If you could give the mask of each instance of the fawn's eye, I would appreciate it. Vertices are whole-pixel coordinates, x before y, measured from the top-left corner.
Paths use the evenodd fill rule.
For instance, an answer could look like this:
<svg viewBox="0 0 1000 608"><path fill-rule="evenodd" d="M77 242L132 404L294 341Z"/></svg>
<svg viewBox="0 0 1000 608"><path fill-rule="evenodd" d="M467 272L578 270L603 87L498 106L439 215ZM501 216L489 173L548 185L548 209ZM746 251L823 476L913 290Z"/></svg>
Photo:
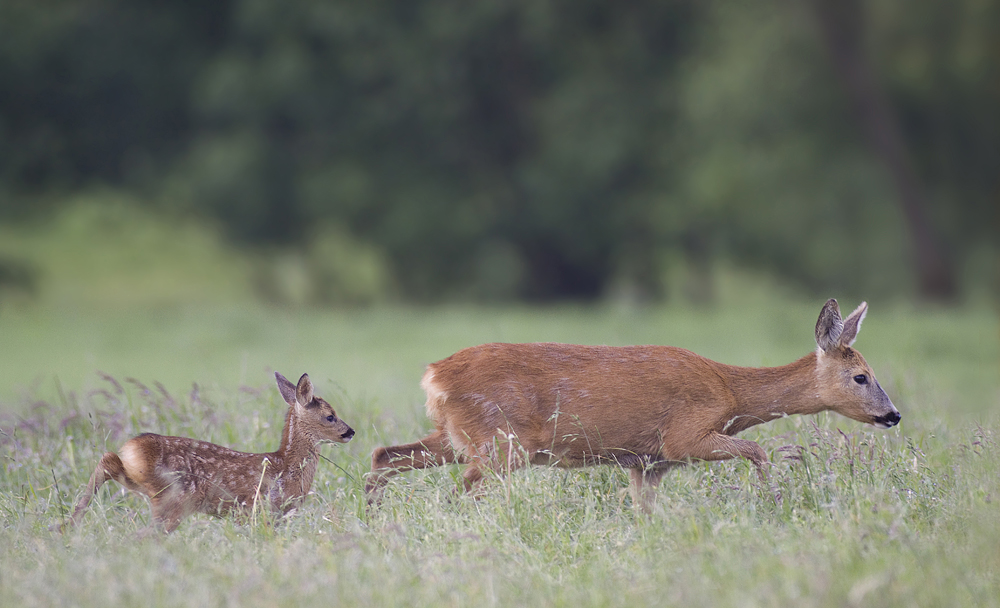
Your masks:
<svg viewBox="0 0 1000 608"><path fill-rule="evenodd" d="M861 374L854 376L853 379L857 384L862 385L866 384L867 383L867 379L866 375L862 374Z"/></svg>
<svg viewBox="0 0 1000 608"><path fill-rule="evenodd" d="M328 415L325 419L329 422L333 422L335 419L336 418L332 415Z"/></svg>

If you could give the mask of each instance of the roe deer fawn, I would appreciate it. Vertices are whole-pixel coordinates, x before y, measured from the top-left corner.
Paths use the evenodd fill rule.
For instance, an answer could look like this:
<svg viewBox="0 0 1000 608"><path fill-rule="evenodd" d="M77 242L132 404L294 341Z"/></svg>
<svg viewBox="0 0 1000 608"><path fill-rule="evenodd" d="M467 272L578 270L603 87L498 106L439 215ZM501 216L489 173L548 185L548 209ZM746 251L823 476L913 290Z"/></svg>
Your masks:
<svg viewBox="0 0 1000 608"><path fill-rule="evenodd" d="M320 442L349 442L355 431L338 417L326 401L314 395L313 386L307 374L303 374L295 386L277 371L275 375L280 393L288 407L281 443L276 452L258 454L239 452L207 442L186 438L144 433L127 441L117 453L109 452L102 457L68 523L72 525L80 520L94 495L105 481L112 479L128 489L149 496L153 521L166 532L172 532L187 515L198 512L221 516L233 511L249 511L260 497L273 512L286 513L296 506L310 489L318 463Z"/></svg>
<svg viewBox="0 0 1000 608"><path fill-rule="evenodd" d="M823 306L815 330L817 349L786 367L750 368L721 364L684 349L665 346L587 346L546 343L522 344L489 344L468 348L428 366L421 384L427 395L426 409L437 430L416 443L375 449L366 490L372 503L388 478L402 471L456 463L468 465L463 473L467 491L480 482L486 469L502 473L529 463L574 467L610 462L629 469L634 505L649 512L654 490L667 469L692 459L721 460L738 456L751 460L764 480L767 455L756 442L733 437L749 427L791 414L813 414L828 410L885 429L898 423L901 417L860 353L851 348L867 310L865 302L844 320L834 298Z"/></svg>

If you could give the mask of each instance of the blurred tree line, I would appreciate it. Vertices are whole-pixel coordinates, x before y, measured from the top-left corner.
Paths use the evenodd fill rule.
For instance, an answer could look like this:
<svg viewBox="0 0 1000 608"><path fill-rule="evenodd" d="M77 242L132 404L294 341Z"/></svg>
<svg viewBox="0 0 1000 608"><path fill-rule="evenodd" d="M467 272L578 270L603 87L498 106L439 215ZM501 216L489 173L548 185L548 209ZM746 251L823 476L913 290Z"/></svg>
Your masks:
<svg viewBox="0 0 1000 608"><path fill-rule="evenodd" d="M996 290L1000 187L1000 1L813 0L709 1L476 0L379 0L368 2L241 0L6 0L0 4L0 219L11 225L57 212L71 193L101 185L130 193L145 205L220 226L239 248L291 251L308 261L309 280L329 288L318 299L369 301L392 289L407 299L589 299L612 293L659 299L680 288L696 299L711 298L711 271L721 263L764 270L820 293L914 293L945 298L986 281ZM0 272L16 279L25 269L0 259Z"/></svg>

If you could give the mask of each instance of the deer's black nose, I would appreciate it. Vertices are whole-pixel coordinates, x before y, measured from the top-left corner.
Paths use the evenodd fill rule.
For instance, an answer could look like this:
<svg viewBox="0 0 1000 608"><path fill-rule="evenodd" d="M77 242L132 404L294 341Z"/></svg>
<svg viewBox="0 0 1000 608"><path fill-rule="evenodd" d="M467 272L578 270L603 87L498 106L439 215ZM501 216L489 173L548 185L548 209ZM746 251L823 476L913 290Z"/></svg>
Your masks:
<svg viewBox="0 0 1000 608"><path fill-rule="evenodd" d="M876 417L876 422L888 425L889 427L894 426L899 423L901 419L901 415L896 410L884 416Z"/></svg>
<svg viewBox="0 0 1000 608"><path fill-rule="evenodd" d="M342 438L346 440L350 439L354 436L355 432L353 429L349 428L347 431L342 434Z"/></svg>

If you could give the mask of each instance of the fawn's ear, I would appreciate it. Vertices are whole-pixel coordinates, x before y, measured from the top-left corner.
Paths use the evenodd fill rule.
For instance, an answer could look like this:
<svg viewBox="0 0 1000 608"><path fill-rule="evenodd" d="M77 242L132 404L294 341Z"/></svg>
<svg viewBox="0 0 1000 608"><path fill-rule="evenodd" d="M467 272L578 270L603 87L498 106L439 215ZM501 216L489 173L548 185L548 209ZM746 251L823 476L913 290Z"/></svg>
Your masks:
<svg viewBox="0 0 1000 608"><path fill-rule="evenodd" d="M867 311L867 303L863 302L843 321L843 330L839 339L839 344L843 347L851 346L855 341L863 320Z"/></svg>
<svg viewBox="0 0 1000 608"><path fill-rule="evenodd" d="M307 406L313 399L313 385L307 374L302 374L295 389L295 396L297 403L301 406Z"/></svg>
<svg viewBox="0 0 1000 608"><path fill-rule="evenodd" d="M841 345L839 341L844 328L844 324L841 318L838 302L834 299L830 299L826 303L821 311L816 325L815 332L816 343L820 349L825 352L838 348Z"/></svg>
<svg viewBox="0 0 1000 608"><path fill-rule="evenodd" d="M289 405L294 405L296 401L296 388L289 380L279 373L275 371L275 376L278 388L281 395L285 402Z"/></svg>

